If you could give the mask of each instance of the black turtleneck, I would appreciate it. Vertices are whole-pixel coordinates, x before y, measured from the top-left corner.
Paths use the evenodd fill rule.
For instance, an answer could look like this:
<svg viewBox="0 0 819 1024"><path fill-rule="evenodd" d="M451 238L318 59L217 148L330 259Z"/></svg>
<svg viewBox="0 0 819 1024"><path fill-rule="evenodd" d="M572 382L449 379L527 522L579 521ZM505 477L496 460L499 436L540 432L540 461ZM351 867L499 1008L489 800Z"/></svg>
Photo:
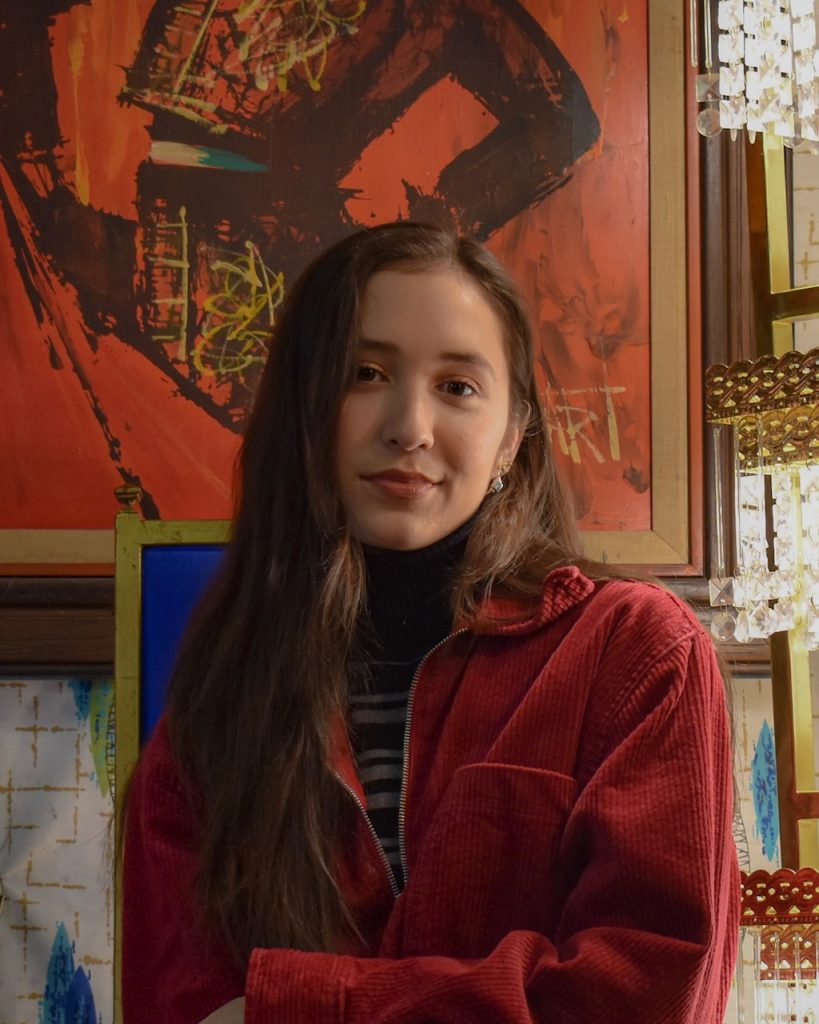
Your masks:
<svg viewBox="0 0 819 1024"><path fill-rule="evenodd" d="M453 572L462 559L474 517L456 531L427 548L406 551L364 547L370 631L364 647L367 653L366 673L355 673L367 680L355 686L350 701L349 720L359 773L367 796L368 814L400 888L404 882L398 842L398 816L403 767L407 703L415 671L426 654L450 633L452 621L450 598Z"/></svg>

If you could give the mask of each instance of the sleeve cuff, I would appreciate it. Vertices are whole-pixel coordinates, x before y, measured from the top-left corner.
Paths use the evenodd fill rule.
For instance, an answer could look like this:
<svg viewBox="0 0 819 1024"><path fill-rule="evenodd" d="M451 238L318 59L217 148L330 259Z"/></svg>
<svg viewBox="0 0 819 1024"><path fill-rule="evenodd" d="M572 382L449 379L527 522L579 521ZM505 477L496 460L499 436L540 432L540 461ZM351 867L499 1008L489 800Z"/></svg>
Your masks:
<svg viewBox="0 0 819 1024"><path fill-rule="evenodd" d="M283 949L255 949L251 955L246 984L245 1024L303 1024L314 1021L324 1024L344 1024L345 985L343 977L345 957L320 953L307 953Z"/></svg>

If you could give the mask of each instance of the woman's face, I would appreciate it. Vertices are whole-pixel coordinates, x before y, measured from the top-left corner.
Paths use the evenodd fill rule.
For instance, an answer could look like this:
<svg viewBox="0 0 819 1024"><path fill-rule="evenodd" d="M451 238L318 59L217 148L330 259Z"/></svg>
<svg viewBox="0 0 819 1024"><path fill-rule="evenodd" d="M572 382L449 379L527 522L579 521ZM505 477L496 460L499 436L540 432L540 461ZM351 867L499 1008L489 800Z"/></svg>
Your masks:
<svg viewBox="0 0 819 1024"><path fill-rule="evenodd" d="M440 540L468 520L478 508L501 464L513 461L522 433L510 414L510 383L502 324L482 289L466 273L444 265L418 271L386 270L373 275L364 292L356 378L343 400L337 440L336 464L339 490L352 534L366 544L387 549L415 550Z"/></svg>

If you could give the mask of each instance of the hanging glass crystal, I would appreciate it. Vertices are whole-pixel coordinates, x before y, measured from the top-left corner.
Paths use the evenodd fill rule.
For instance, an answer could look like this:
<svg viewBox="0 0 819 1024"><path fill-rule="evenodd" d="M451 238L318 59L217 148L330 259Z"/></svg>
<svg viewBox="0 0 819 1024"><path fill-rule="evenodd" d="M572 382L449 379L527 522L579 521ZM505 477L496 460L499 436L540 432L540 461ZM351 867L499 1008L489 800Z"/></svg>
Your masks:
<svg viewBox="0 0 819 1024"><path fill-rule="evenodd" d="M745 72L744 65L739 64L721 67L718 76L714 75L710 76L714 81L716 95L708 94L705 98L720 98L720 94L730 98L744 96L745 88ZM698 91L698 100L701 97ZM698 76L705 79L705 76Z"/></svg>
<svg viewBox="0 0 819 1024"><path fill-rule="evenodd" d="M747 18L746 10L744 5L743 0L725 0L725 2L720 3L718 9L718 27L721 32L732 32L741 29Z"/></svg>
<svg viewBox="0 0 819 1024"><path fill-rule="evenodd" d="M703 104L703 108L699 113L696 120L697 131L704 137L713 137L719 134L722 128L720 74L713 71L712 40L710 2L706 2L703 9L704 25L704 53L705 73L697 76L696 81L697 102ZM698 19L697 4L692 0L691 5L692 49L692 62L696 68L699 63L696 54L696 43L698 32ZM741 97L741 90L734 95Z"/></svg>
<svg viewBox="0 0 819 1024"><path fill-rule="evenodd" d="M793 46L796 51L813 50L816 46L816 27L813 12L793 21Z"/></svg>
<svg viewBox="0 0 819 1024"><path fill-rule="evenodd" d="M697 77L697 100L703 107L697 119L697 128L704 136L712 136L719 131L714 119L719 119L719 127L731 129L733 135L744 126L753 138L758 131L772 131L792 146L804 140L819 141L819 57L813 0L719 0L717 7L717 72L712 68L710 3L702 3L702 34L706 73ZM698 68L699 7L695 0L690 0L691 48L692 63ZM719 97L715 99L712 94L715 87L719 89Z"/></svg>
<svg viewBox="0 0 819 1024"><path fill-rule="evenodd" d="M715 497L716 502L715 529L715 551L716 575L709 580L709 590L710 606L720 609L712 619L710 628L713 636L720 641L729 641L734 637L736 626L735 614L730 611L730 607L736 605L736 582L734 576L728 574L727 541L723 509L726 507L727 499L724 469L725 455L723 447L727 435L730 440L731 428L716 424L712 432Z"/></svg>
<svg viewBox="0 0 819 1024"><path fill-rule="evenodd" d="M718 56L721 63L727 65L737 62L741 62L744 58L745 38L744 32L740 29L722 33L721 32L718 45Z"/></svg>
<svg viewBox="0 0 819 1024"><path fill-rule="evenodd" d="M752 638L750 633L748 612L743 608L737 613L735 632L735 638L739 643L748 643Z"/></svg>

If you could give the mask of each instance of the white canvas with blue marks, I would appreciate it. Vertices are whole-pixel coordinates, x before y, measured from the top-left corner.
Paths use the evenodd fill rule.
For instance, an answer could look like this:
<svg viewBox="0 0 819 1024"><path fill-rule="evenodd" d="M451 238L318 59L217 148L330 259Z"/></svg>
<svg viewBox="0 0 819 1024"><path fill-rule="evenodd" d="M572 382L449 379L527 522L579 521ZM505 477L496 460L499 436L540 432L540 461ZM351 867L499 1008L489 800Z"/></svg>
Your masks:
<svg viewBox="0 0 819 1024"><path fill-rule="evenodd" d="M0 922L0 1024L111 1024L113 1017L113 898L109 858L110 824L113 816L111 723L112 685L109 681L0 679L0 875L6 900Z"/></svg>
<svg viewBox="0 0 819 1024"><path fill-rule="evenodd" d="M780 835L773 712L770 679L737 679L733 681L733 705L736 755L735 772L738 806L736 834L742 870L750 871L761 869L772 871L781 866Z"/></svg>

